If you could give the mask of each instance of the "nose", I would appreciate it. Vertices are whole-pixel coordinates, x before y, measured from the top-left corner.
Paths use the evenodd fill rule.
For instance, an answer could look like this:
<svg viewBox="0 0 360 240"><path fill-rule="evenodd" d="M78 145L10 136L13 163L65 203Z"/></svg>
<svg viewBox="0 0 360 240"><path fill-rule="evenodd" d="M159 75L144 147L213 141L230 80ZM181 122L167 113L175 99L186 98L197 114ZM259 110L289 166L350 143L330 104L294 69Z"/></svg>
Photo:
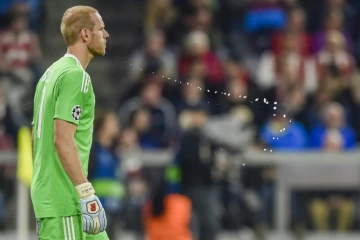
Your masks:
<svg viewBox="0 0 360 240"><path fill-rule="evenodd" d="M109 34L106 30L104 30L105 32L104 38L109 38L110 35Z"/></svg>

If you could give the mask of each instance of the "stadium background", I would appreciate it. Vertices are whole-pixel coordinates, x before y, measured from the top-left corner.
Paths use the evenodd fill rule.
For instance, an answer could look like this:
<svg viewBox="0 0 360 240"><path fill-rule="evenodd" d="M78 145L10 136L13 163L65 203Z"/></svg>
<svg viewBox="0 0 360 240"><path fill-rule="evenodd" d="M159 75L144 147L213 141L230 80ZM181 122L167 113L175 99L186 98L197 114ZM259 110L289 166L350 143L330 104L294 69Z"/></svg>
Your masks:
<svg viewBox="0 0 360 240"><path fill-rule="evenodd" d="M101 193L118 239L142 239L143 232L152 230L150 225L144 225L145 214L148 201L157 204L156 192L166 178L167 194L184 193L192 199L194 220L192 224L195 235L202 234L203 239L231 239L289 239L293 237L311 239L358 239L360 208L358 191L360 183L360 162L357 148L360 137L360 77L358 70L360 55L359 1L333 0L312 1L308 0L106 0L99 1L34 0L0 0L0 167L0 239L18 239L16 216L23 218L27 216L19 207L26 199L31 166L27 130L31 121L33 96L35 84L48 66L66 52L59 26L63 12L69 7L79 4L93 6L99 10L110 34L106 56L94 59L88 68L97 96L97 120L94 128L95 138L94 151L91 156L90 177ZM29 239L35 239L35 222L30 204L25 206L29 213Z"/></svg>

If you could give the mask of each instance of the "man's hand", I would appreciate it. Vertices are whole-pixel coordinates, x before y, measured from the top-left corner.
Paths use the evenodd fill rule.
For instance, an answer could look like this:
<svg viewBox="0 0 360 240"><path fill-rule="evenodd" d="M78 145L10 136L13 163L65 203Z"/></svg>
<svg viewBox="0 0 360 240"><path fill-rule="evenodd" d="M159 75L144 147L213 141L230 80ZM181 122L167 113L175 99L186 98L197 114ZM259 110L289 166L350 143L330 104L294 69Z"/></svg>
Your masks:
<svg viewBox="0 0 360 240"><path fill-rule="evenodd" d="M101 232L105 231L107 225L107 221L104 208L103 208L101 203L99 199L96 195L91 183L88 182L83 184L76 186L76 189L79 195L81 208L83 219L83 231L87 233L95 235Z"/></svg>

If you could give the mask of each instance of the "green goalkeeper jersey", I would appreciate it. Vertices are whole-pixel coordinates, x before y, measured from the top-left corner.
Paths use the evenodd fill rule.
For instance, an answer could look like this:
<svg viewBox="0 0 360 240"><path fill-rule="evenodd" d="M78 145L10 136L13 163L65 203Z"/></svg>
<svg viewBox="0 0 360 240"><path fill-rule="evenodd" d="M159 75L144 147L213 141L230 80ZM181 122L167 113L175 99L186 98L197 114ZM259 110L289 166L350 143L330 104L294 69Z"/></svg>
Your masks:
<svg viewBox="0 0 360 240"><path fill-rule="evenodd" d="M56 150L54 142L54 119L60 119L71 123L77 125L77 129L75 135L75 140L81 160L81 164L84 172L87 176L89 155L92 142L95 99L90 77L82 67L80 63L76 57L70 54L67 54L51 65L44 74L37 84L34 102L33 131L34 147L34 166L33 177L31 187L31 196L34 207L36 218L40 218L66 216L81 214L78 195L71 181L63 168Z"/></svg>

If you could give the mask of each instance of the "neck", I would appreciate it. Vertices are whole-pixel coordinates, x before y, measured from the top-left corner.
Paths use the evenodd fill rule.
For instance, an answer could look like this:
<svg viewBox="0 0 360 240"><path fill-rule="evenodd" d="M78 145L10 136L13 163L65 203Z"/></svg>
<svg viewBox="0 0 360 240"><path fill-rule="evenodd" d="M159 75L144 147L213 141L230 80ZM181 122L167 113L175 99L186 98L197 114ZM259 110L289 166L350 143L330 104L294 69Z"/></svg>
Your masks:
<svg viewBox="0 0 360 240"><path fill-rule="evenodd" d="M84 69L86 69L90 62L94 56L89 52L86 46L78 44L75 44L67 48L67 53L70 54L74 55L79 61L83 68Z"/></svg>

